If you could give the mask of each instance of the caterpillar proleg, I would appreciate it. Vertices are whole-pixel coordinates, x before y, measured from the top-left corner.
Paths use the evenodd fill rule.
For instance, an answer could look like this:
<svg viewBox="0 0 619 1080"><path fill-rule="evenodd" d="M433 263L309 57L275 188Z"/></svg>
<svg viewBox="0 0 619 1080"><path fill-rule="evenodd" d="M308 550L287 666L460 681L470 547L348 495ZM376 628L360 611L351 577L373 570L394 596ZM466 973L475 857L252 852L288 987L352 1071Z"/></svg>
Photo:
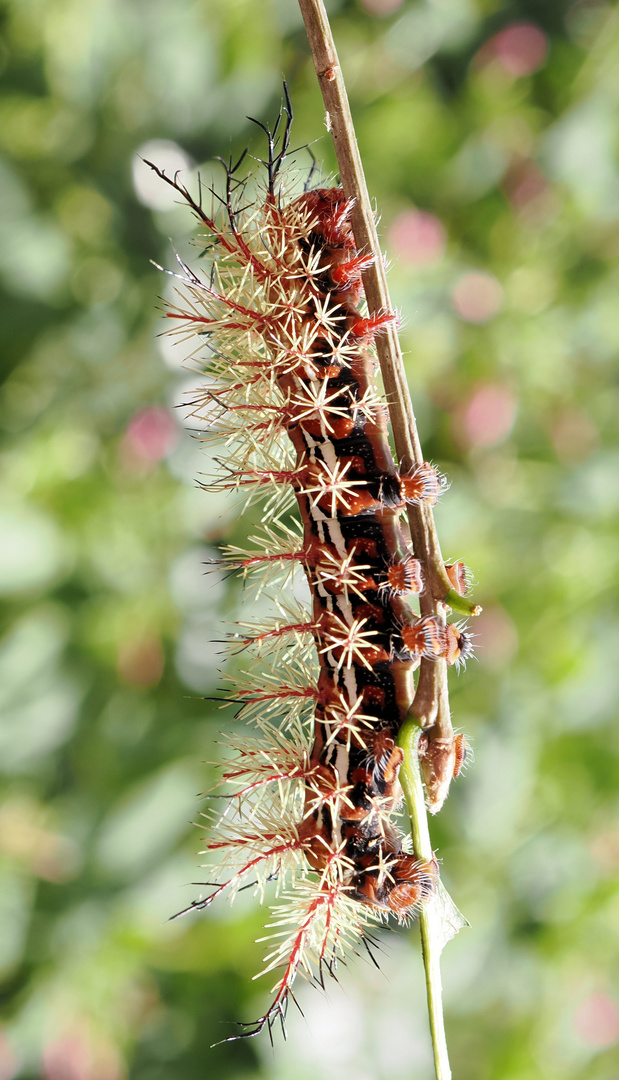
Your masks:
<svg viewBox="0 0 619 1080"><path fill-rule="evenodd" d="M402 797L398 776L404 753L395 743L413 697L415 672L422 659L460 665L471 653L471 639L464 625L417 613L414 600L423 588L424 571L401 519L407 503L434 505L446 486L445 478L427 461L400 475L389 448L386 408L374 385L373 340L396 317L390 311L363 314L361 273L376 256L356 250L350 219L352 205L340 187L319 187L289 194L283 166L289 147L292 109L287 101L268 140L266 191L253 199L239 161L225 164L226 186L219 212L207 213L180 180L152 167L188 203L206 233L212 265L208 277L179 260L176 301L167 311L177 335L187 340L207 379L191 405L196 415L208 415L209 432L228 447L215 483L263 506L263 526L247 548L227 547L222 560L259 592L275 589L276 614L257 623L240 622L230 648L243 652L246 675L232 693L242 720L255 726L256 737L230 738L230 758L223 775L232 791L229 808L218 820L206 847L220 877L211 892L185 910L205 909L221 894L252 886L263 896L267 881L277 882L264 971L277 973L271 1003L262 1017L242 1033L251 1036L283 1019L297 974L322 983L346 951L366 939L370 928L391 916L404 923L436 890L437 861L416 859L394 821ZM439 809L465 757L465 738L456 735L437 746L427 736L423 745L427 800L431 811ZM308 609L282 591L298 566L304 571L312 598ZM465 567L458 563L446 569L456 593L467 589Z"/></svg>

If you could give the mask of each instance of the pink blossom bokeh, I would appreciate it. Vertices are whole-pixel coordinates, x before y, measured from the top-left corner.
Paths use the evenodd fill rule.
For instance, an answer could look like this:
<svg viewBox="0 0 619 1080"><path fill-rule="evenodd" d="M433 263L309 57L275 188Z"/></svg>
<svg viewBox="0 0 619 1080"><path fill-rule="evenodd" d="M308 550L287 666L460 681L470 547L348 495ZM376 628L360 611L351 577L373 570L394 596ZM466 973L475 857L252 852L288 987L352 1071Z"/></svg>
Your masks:
<svg viewBox="0 0 619 1080"><path fill-rule="evenodd" d="M533 74L543 65L547 57L549 44L545 33L532 22L520 21L509 24L483 44L476 57L475 66L481 68L495 62L505 73L513 78L519 78Z"/></svg>
<svg viewBox="0 0 619 1080"><path fill-rule="evenodd" d="M619 1003L604 992L597 992L588 997L577 1009L574 1018L574 1027L584 1042L597 1049L603 1049L612 1045L619 1040Z"/></svg>
<svg viewBox="0 0 619 1080"><path fill-rule="evenodd" d="M475 324L487 322L497 314L502 307L503 299L503 289L495 276L487 272L477 271L469 271L462 275L455 284L452 291L452 301L456 312L462 320Z"/></svg>
<svg viewBox="0 0 619 1080"><path fill-rule="evenodd" d="M443 258L446 248L446 231L440 219L432 213L415 209L408 209L399 214L392 224L389 233L389 247L403 264L423 266L438 262Z"/></svg>

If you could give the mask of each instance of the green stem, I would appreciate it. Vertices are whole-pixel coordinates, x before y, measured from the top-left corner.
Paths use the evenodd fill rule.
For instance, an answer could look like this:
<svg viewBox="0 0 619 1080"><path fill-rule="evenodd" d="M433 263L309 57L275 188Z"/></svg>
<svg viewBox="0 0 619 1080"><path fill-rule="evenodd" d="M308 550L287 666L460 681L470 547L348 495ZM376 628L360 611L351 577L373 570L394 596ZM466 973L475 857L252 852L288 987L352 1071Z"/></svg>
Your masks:
<svg viewBox="0 0 619 1080"><path fill-rule="evenodd" d="M440 967L441 942L436 923L441 917L434 904L430 902L422 907L419 917L420 932L426 984L429 1018L436 1076L437 1080L451 1080L452 1075L448 1055L442 1004L442 987ZM425 861L433 861L433 851L430 838L423 786L419 764L418 745L421 730L414 720L407 720L400 731L397 742L405 754L400 773L400 780L404 793L411 824L413 846L416 857Z"/></svg>
<svg viewBox="0 0 619 1080"><path fill-rule="evenodd" d="M450 589L442 602L454 611L469 616L476 616L481 614L482 610L481 606L458 593L454 589Z"/></svg>

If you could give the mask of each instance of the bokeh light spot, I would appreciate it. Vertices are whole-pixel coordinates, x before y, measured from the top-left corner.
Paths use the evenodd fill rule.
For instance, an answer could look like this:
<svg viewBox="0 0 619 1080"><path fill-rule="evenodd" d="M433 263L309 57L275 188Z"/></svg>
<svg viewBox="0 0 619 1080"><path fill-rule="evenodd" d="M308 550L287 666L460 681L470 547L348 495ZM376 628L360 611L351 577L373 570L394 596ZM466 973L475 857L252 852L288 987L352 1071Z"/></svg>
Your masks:
<svg viewBox="0 0 619 1080"><path fill-rule="evenodd" d="M517 653L519 644L517 630L512 620L502 607L497 605L484 607L481 615L472 621L470 627L475 636L474 641L477 658L482 665L494 670L504 669L514 658Z"/></svg>
<svg viewBox="0 0 619 1080"><path fill-rule="evenodd" d="M404 0L361 0L361 5L368 13L376 15L388 15L398 10L403 6Z"/></svg>
<svg viewBox="0 0 619 1080"><path fill-rule="evenodd" d="M145 688L156 685L159 681L163 672L164 664L164 657L162 648L158 639L154 637L147 637L139 639L128 641L119 648L117 667L119 678L124 682L132 686Z"/></svg>
<svg viewBox="0 0 619 1080"><path fill-rule="evenodd" d="M125 465L140 472L140 466L151 466L162 460L175 446L179 434L177 426L167 410L161 406L155 405L141 409L130 419L122 443L121 452Z"/></svg>
<svg viewBox="0 0 619 1080"><path fill-rule="evenodd" d="M0 1080L11 1080L19 1071L19 1063L17 1058L13 1051L11 1046L2 1030L0 1030Z"/></svg>
<svg viewBox="0 0 619 1080"><path fill-rule="evenodd" d="M488 384L480 387L465 407L462 418L466 437L469 445L479 447L490 447L502 442L509 434L513 427L517 408L517 398L508 387L497 384Z"/></svg>
<svg viewBox="0 0 619 1080"><path fill-rule="evenodd" d="M142 204L153 210L165 211L174 209L178 202L179 195L161 180L145 161L150 161L164 171L171 179L177 171L183 172L192 168L193 162L186 152L173 141L160 139L147 141L137 149L132 162L132 174L134 187L137 197Z"/></svg>
<svg viewBox="0 0 619 1080"><path fill-rule="evenodd" d="M11 596L23 590L44 588L70 566L69 544L60 531L54 519L34 505L24 502L20 507L10 505L0 511L0 595Z"/></svg>
<svg viewBox="0 0 619 1080"><path fill-rule="evenodd" d="M471 271L461 276L454 287L452 293L452 301L457 314L465 321L473 323L483 323L488 321L496 315L502 306L503 298L503 290L497 279L491 273Z"/></svg>
<svg viewBox="0 0 619 1080"><path fill-rule="evenodd" d="M71 1030L62 1034L48 1043L43 1052L43 1080L120 1080L123 1071L116 1048L101 1035L90 1030L90 1025L84 1021L78 1021Z"/></svg>
<svg viewBox="0 0 619 1080"><path fill-rule="evenodd" d="M114 209L108 200L97 190L83 185L74 185L62 191L56 206L57 213L65 231L87 243L98 243L109 235L114 215Z"/></svg>
<svg viewBox="0 0 619 1080"><path fill-rule="evenodd" d="M538 315L548 307L555 299L558 287L557 278L550 268L543 266L520 266L511 273L507 283L506 290L511 308L526 315Z"/></svg>
<svg viewBox="0 0 619 1080"><path fill-rule="evenodd" d="M517 163L509 170L503 181L504 188L512 204L518 211L523 212L533 203L537 203L548 192L549 186L546 176L536 163L530 160L526 160Z"/></svg>
<svg viewBox="0 0 619 1080"><path fill-rule="evenodd" d="M531 75L543 65L548 51L548 42L546 36L541 29L532 23L522 22L511 24L503 29L488 42L484 51L494 57L506 72L516 78Z"/></svg>
<svg viewBox="0 0 619 1080"><path fill-rule="evenodd" d="M565 465L571 465L587 459L599 446L600 438L598 430L591 418L574 404L563 409L555 418L551 430L551 436L558 459Z"/></svg>
<svg viewBox="0 0 619 1080"><path fill-rule="evenodd" d="M74 296L81 303L87 306L112 303L118 296L121 290L123 282L123 274L122 269L108 259L93 256L85 259L77 267L73 275L71 285Z"/></svg>
<svg viewBox="0 0 619 1080"><path fill-rule="evenodd" d="M394 221L389 231L389 242L390 246L403 263L411 265L426 265L437 262L444 257L446 246L446 233L443 224L434 214L414 209L404 210Z"/></svg>
<svg viewBox="0 0 619 1080"><path fill-rule="evenodd" d="M619 869L619 828L604 829L592 838L590 845L591 852L603 874L615 877Z"/></svg>
<svg viewBox="0 0 619 1080"><path fill-rule="evenodd" d="M0 851L33 874L45 880L59 882L71 880L79 871L79 852L75 841L49 828L48 813L44 806L25 796L6 799L0 810ZM0 1080L3 1080L1 1037L0 1038Z"/></svg>
<svg viewBox="0 0 619 1080"><path fill-rule="evenodd" d="M605 993L598 992L593 994L582 1003L577 1010L574 1017L574 1024L578 1033L585 1043L597 1049L602 1049L611 1045L619 1039L619 1006L615 1000Z"/></svg>

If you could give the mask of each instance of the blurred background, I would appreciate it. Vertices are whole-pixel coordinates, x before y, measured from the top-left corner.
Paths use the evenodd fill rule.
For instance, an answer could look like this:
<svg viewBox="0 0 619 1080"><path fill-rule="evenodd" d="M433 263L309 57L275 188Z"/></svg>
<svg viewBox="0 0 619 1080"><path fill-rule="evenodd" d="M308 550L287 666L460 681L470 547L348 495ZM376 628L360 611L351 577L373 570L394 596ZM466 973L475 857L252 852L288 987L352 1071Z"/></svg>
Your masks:
<svg viewBox="0 0 619 1080"><path fill-rule="evenodd" d="M288 1043L256 1040L208 1048L231 1032L227 1022L261 1015L269 981L252 982L265 946L256 945L265 914L247 893L194 919L165 922L197 894L200 793L214 783L219 733L230 718L204 697L218 693L218 638L239 612L239 583L203 573L222 539L242 544L252 520L239 520L235 502L197 489L210 466L178 404L194 379L182 366L183 350L163 337L159 295L168 287L149 259L169 266L191 238L193 222L135 155L211 178L218 154L265 150L246 114L273 120L287 75L296 112L295 143L310 143L327 176L336 165L295 0L2 0L0 123L0 269L4 342L0 482L0 762L3 790L0 812L0 1080L191 1080L206 1077L275 1080L430 1080L432 1073L417 930L384 932L381 973L359 958L326 994L299 986L305 1019L291 1010ZM617 354L619 346L619 33L616 8L599 0L342 0L329 4L372 196L376 199L424 448L453 481L437 512L444 554L467 561L479 583L478 661L452 680L454 722L472 741L476 758L432 827L446 885L472 925L444 950L443 964L449 1044L457 1080L615 1080L619 1072L619 727L613 714L619 681L619 624L612 586L617 560L619 485Z"/></svg>

